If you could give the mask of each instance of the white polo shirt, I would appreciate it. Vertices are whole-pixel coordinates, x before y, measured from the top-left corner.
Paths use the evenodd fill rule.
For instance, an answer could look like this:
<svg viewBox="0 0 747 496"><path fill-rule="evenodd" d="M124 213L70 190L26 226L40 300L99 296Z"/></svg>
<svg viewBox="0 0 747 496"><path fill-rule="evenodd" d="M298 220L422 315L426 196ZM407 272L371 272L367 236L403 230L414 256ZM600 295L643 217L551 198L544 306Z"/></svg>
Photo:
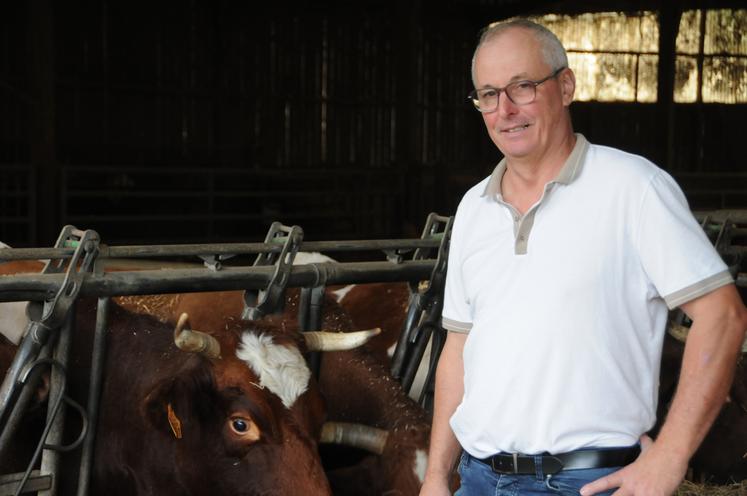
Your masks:
<svg viewBox="0 0 747 496"><path fill-rule="evenodd" d="M522 216L501 198L500 183L506 166L505 158L490 176L468 191L458 208L452 233L442 323L447 330L469 333L464 350L464 398L449 422L464 450L480 459L501 452L522 453L565 452L584 447L627 446L635 443L655 422L659 367L668 310L733 281L726 266L694 218L681 191L669 175L644 158L607 147L591 145L578 133L576 146L556 179L547 184L541 200Z"/></svg>

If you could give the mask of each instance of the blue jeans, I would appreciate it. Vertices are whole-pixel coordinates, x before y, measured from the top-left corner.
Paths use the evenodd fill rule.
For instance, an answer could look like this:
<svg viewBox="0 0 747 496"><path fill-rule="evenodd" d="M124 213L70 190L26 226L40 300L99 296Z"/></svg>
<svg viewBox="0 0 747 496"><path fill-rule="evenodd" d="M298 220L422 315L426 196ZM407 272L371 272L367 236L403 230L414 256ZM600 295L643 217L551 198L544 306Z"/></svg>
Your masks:
<svg viewBox="0 0 747 496"><path fill-rule="evenodd" d="M540 460L538 456L538 469L536 474L530 475L500 474L493 472L491 467L479 461L467 453L463 451L458 469L461 480L461 486L454 496L522 496L545 495L579 495L579 489L586 484L620 469L621 467L572 470L561 471L554 475L550 475L542 473ZM597 495L611 495L615 490L611 490Z"/></svg>

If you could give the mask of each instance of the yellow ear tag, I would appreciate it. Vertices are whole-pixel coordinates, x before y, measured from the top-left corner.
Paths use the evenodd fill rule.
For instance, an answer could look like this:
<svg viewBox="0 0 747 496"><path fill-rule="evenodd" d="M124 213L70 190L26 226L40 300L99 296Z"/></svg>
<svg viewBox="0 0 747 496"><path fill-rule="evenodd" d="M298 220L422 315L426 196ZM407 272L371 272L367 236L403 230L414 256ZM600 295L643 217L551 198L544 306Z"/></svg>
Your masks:
<svg viewBox="0 0 747 496"><path fill-rule="evenodd" d="M167 406L167 412L169 424L175 437L178 439L182 439L181 423L179 419L176 415L170 403Z"/></svg>

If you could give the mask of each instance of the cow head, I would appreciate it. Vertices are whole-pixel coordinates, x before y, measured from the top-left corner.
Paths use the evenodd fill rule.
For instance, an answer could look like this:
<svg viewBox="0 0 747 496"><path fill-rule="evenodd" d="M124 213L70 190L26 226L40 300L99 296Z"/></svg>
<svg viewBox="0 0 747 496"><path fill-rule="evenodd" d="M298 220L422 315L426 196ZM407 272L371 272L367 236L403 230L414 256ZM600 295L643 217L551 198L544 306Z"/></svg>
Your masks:
<svg viewBox="0 0 747 496"><path fill-rule="evenodd" d="M133 314L113 305L110 314L110 342L98 434L94 492L105 494L138 494L146 490L152 494L197 495L311 494L328 495L330 491L317 451L316 441L325 413L322 399L300 353L301 338L277 329L254 326L229 318L206 332L216 339L220 348L220 359L182 351L176 347L170 327L148 316ZM249 363L244 355L249 349L268 360L267 368L278 367L280 377L274 382L268 378L268 371ZM300 379L292 379L287 370L295 370ZM291 472L284 468L288 463L297 468Z"/></svg>

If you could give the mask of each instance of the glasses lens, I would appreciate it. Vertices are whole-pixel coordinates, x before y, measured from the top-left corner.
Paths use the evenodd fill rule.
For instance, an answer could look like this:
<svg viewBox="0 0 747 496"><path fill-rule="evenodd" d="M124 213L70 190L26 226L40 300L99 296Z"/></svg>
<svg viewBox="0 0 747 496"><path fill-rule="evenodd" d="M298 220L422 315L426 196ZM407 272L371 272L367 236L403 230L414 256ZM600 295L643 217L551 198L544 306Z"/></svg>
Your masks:
<svg viewBox="0 0 747 496"><path fill-rule="evenodd" d="M482 112L489 112L493 110L497 107L498 95L498 91L494 89L490 88L480 90L476 91L476 96L475 103L477 108Z"/></svg>
<svg viewBox="0 0 747 496"><path fill-rule="evenodd" d="M534 100L536 92L536 85L530 81L518 81L507 86L505 90L515 104L521 105L530 103Z"/></svg>

